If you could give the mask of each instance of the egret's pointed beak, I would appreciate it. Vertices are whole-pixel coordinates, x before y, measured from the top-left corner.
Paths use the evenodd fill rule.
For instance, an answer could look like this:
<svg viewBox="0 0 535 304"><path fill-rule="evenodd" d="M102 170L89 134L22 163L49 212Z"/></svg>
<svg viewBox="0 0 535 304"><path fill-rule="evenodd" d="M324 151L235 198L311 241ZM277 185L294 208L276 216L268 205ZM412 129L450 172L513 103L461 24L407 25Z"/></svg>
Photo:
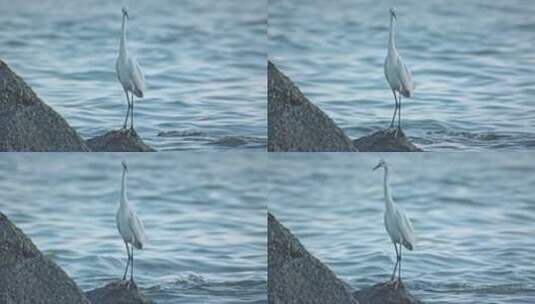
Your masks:
<svg viewBox="0 0 535 304"><path fill-rule="evenodd" d="M381 167L381 164L377 164L373 169L372 171L374 171Z"/></svg>

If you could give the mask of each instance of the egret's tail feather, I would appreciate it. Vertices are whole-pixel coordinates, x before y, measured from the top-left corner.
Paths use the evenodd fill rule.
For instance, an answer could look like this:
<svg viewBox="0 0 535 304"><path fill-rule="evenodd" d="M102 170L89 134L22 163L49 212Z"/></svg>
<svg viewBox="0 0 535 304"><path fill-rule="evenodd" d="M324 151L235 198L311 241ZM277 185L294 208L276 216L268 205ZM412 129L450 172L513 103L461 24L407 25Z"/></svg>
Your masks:
<svg viewBox="0 0 535 304"><path fill-rule="evenodd" d="M403 241L403 246L409 250L413 251L411 250L413 250L413 246L410 242L406 241Z"/></svg>
<svg viewBox="0 0 535 304"><path fill-rule="evenodd" d="M143 249L143 244L141 242L137 241L133 244L136 249Z"/></svg>
<svg viewBox="0 0 535 304"><path fill-rule="evenodd" d="M140 98L142 98L144 94L143 95L143 91L136 88L136 90L135 88L133 92L134 94L134 95Z"/></svg>

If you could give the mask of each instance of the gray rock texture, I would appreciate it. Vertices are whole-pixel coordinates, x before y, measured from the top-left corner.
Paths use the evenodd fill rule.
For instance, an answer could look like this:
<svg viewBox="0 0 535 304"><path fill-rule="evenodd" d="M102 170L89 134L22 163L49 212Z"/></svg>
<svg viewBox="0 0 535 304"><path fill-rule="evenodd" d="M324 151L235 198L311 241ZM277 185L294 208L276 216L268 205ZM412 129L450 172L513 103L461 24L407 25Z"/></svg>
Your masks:
<svg viewBox="0 0 535 304"><path fill-rule="evenodd" d="M385 283L380 283L371 287L362 289L354 293L355 299L356 297L361 304L374 304L378 303L387 304L416 304L421 303L410 294L402 283L398 289L394 289L391 284Z"/></svg>
<svg viewBox="0 0 535 304"><path fill-rule="evenodd" d="M402 130L388 129L384 130L381 130L355 140L353 142L357 149L362 152L421 152L422 150L409 141L409 140Z"/></svg>
<svg viewBox="0 0 535 304"><path fill-rule="evenodd" d="M69 124L57 113L38 98L31 88L2 61L0 59L0 151L89 151L83 140Z"/></svg>
<svg viewBox="0 0 535 304"><path fill-rule="evenodd" d="M8 219L4 214L0 213L0 303L5 304L83 304L90 304L75 283L64 271L49 258L43 255L26 235L12 223Z"/></svg>
<svg viewBox="0 0 535 304"><path fill-rule="evenodd" d="M291 233L288 229L278 222L274 216L268 213L268 304L295 304L300 303L305 304L323 304L327 303L346 304L354 304L358 303L352 295L350 288L343 282L326 266L320 261L309 253Z"/></svg>
<svg viewBox="0 0 535 304"><path fill-rule="evenodd" d="M310 102L292 82L292 81L278 70L273 63L268 62L268 150L273 152L286 151L356 151L351 141L337 125L322 111Z"/></svg>
<svg viewBox="0 0 535 304"><path fill-rule="evenodd" d="M144 297L138 289L138 288L134 286L128 287L125 281L117 281L109 284L103 287L92 290L86 293L87 298L91 301L92 304L153 304L153 301Z"/></svg>
<svg viewBox="0 0 535 304"><path fill-rule="evenodd" d="M144 143L135 130L127 129L122 129L120 130L113 130L108 132L103 135L89 139L86 143L89 148L94 152L152 152L156 151Z"/></svg>

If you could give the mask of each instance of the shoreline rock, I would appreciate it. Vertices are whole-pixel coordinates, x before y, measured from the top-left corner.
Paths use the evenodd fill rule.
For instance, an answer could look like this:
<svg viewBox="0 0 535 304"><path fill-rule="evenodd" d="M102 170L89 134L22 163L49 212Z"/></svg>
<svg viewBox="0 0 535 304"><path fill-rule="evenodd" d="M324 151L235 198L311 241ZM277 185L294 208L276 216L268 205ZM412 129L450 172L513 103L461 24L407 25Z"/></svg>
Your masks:
<svg viewBox="0 0 535 304"><path fill-rule="evenodd" d="M7 304L28 304L32 303L53 304L89 304L83 293L72 279L54 262L49 258L43 255L30 239L4 215L0 211L0 302Z"/></svg>
<svg viewBox="0 0 535 304"><path fill-rule="evenodd" d="M154 152L156 151L144 143L135 130L127 129L121 129L119 130L112 130L102 135L91 138L86 141L86 145L90 148L92 152Z"/></svg>
<svg viewBox="0 0 535 304"><path fill-rule="evenodd" d="M274 152L285 151L318 152L337 151L354 152L356 150L349 137L320 109L310 102L291 80L278 70L272 62L268 61L268 151Z"/></svg>
<svg viewBox="0 0 535 304"><path fill-rule="evenodd" d="M268 214L268 304L300 304L304 303L319 304L328 303L347 304L374 304L378 303L387 304L422 304L408 292L403 284L396 291L392 286L385 283L380 283L373 286L356 291L352 291L348 285L337 277L335 273L318 259L308 252L295 236L274 217L269 211Z"/></svg>
<svg viewBox="0 0 535 304"><path fill-rule="evenodd" d="M400 284L398 290L395 290L390 286L386 283L378 283L376 285L356 291L353 295L358 300L360 304L373 304L377 303L388 304L421 304L421 302L416 299L408 292L403 284Z"/></svg>
<svg viewBox="0 0 535 304"><path fill-rule="evenodd" d="M94 289L90 291L86 292L86 296L91 302L91 304L154 304L155 302L151 300L144 297L142 293L138 290L137 286L127 288L126 281L117 281L110 283L103 287Z"/></svg>
<svg viewBox="0 0 535 304"><path fill-rule="evenodd" d="M362 152L422 152L422 150L409 141L409 139L402 130L390 129L380 130L368 135L362 137L353 141L353 144Z"/></svg>
<svg viewBox="0 0 535 304"><path fill-rule="evenodd" d="M272 62L268 61L268 151L277 152L297 151L310 152L338 151L343 152L418 152L422 150L415 146L402 131L395 135L389 130L381 130L352 141L336 124L331 118L304 96L297 86L286 76L276 68Z"/></svg>
<svg viewBox="0 0 535 304"><path fill-rule="evenodd" d="M89 151L83 140L64 118L43 102L27 84L16 74L10 69L6 63L0 59L0 151L70 151L85 152Z"/></svg>
<svg viewBox="0 0 535 304"><path fill-rule="evenodd" d="M295 236L276 219L272 214L268 212L268 304L288 304L297 303L322 304L326 303L349 304L358 304L358 301L354 298L348 285L342 281L326 266L306 250Z"/></svg>

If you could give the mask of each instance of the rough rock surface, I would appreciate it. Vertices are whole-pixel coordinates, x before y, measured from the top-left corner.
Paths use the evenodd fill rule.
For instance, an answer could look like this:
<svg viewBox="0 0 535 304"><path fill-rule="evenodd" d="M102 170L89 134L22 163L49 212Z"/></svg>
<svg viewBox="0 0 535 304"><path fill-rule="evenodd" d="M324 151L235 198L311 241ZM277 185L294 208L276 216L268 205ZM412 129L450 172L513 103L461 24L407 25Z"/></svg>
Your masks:
<svg viewBox="0 0 535 304"><path fill-rule="evenodd" d="M94 152L152 152L156 151L144 143L135 130L127 129L123 129L119 130L113 130L108 132L103 135L94 137L86 141L88 147Z"/></svg>
<svg viewBox="0 0 535 304"><path fill-rule="evenodd" d="M388 304L415 304L422 303L417 300L406 290L404 285L402 283L397 290L393 288L391 284L384 283L380 283L371 287L362 289L354 293L355 298L357 298L360 304L373 304L377 303Z"/></svg>
<svg viewBox="0 0 535 304"><path fill-rule="evenodd" d="M284 75L277 69L273 63L268 62L268 151L354 151L356 150L351 141L337 125L322 111L310 102L292 82L289 78Z"/></svg>
<svg viewBox="0 0 535 304"><path fill-rule="evenodd" d="M31 304L35 303L46 304L66 304L89 303L73 280L69 278L65 272L48 257L44 256L24 233L8 220L4 214L0 213L0 304Z"/></svg>
<svg viewBox="0 0 535 304"><path fill-rule="evenodd" d="M61 116L39 99L32 89L3 62L0 59L0 151L89 151L83 140L69 125Z"/></svg>
<svg viewBox="0 0 535 304"><path fill-rule="evenodd" d="M154 303L153 301L145 298L138 289L136 286L128 288L125 281L116 281L118 282L113 282L103 287L92 290L86 293L87 298L91 301L92 304L150 304Z"/></svg>
<svg viewBox="0 0 535 304"><path fill-rule="evenodd" d="M381 130L355 140L353 142L357 149L362 152L421 152L422 150L417 147L412 143L411 143L402 130L390 129Z"/></svg>
<svg viewBox="0 0 535 304"><path fill-rule="evenodd" d="M330 303L345 304L354 304L358 303L354 298L349 287L343 282L325 265L309 253L291 233L291 232L279 223L273 215L268 213L268 304L291 304L295 303L320 304Z"/></svg>

